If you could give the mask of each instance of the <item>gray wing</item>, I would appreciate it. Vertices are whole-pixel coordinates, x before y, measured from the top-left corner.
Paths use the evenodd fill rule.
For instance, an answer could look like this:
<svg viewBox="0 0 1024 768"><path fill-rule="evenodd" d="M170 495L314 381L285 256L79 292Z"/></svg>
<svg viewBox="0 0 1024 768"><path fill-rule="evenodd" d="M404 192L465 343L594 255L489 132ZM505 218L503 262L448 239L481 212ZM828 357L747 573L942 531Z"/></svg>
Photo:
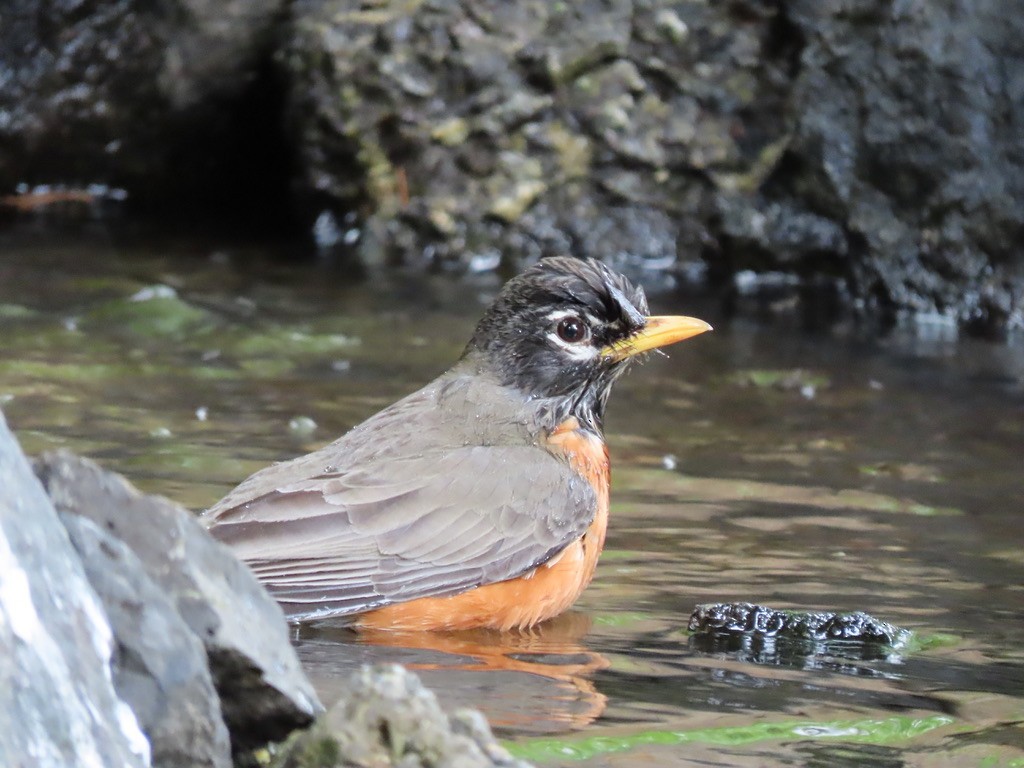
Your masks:
<svg viewBox="0 0 1024 768"><path fill-rule="evenodd" d="M414 397L433 397L428 391L401 402L321 451L257 473L206 514L211 532L234 549L281 604L292 620L344 615L421 597L453 595L474 587L516 577L541 564L583 534L594 518L597 502L591 487L565 464L535 444L485 444L450 447L429 430L436 427L437 410L417 406ZM386 441L383 451L371 449L373 434Z"/></svg>

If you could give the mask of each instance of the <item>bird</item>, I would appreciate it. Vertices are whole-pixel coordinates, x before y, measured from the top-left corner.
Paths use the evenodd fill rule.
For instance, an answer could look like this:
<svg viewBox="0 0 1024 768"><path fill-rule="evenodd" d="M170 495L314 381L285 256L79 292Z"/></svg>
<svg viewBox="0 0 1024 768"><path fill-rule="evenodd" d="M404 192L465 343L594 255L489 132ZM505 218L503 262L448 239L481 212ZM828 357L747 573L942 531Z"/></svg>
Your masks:
<svg viewBox="0 0 1024 768"><path fill-rule="evenodd" d="M294 624L327 619L358 629L407 631L487 629L526 630L569 609L591 581L605 540L609 514L610 464L603 423L612 384L643 354L713 329L707 322L688 316L650 316L644 290L598 260L554 255L539 260L506 283L484 313L458 361L438 378L374 415L320 450L260 469L200 516L210 533L248 565Z"/></svg>

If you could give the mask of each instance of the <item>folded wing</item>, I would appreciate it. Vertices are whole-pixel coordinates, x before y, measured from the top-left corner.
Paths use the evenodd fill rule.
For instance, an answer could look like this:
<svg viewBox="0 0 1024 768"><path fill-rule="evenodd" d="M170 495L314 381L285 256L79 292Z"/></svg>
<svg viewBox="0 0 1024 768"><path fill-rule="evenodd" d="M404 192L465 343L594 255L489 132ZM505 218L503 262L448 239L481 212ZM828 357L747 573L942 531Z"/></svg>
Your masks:
<svg viewBox="0 0 1024 768"><path fill-rule="evenodd" d="M212 534L232 547L295 620L352 614L414 598L453 595L471 588L520 576L553 556L583 534L595 516L596 500L592 489L564 463L535 445L467 445L452 448L414 437L391 441L388 450L375 454L362 449L359 429L321 452L259 472L205 515ZM332 467L328 459L342 452L359 457L342 468Z"/></svg>

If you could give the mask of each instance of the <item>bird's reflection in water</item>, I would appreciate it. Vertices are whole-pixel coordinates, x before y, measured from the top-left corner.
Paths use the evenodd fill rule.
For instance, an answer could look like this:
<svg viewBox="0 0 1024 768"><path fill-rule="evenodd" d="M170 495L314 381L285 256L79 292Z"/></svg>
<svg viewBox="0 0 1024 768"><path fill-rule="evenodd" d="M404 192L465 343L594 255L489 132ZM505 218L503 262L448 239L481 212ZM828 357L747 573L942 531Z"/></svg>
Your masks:
<svg viewBox="0 0 1024 768"><path fill-rule="evenodd" d="M500 632L483 630L456 632L358 632L325 622L297 627L293 641L304 666L325 705L329 707L343 694L346 679L361 664L398 662L415 671L447 709L470 706L481 710L498 732L527 734L560 733L585 727L602 714L607 701L591 681L594 673L609 666L608 659L581 644L591 625L587 614L570 612L528 631Z"/></svg>

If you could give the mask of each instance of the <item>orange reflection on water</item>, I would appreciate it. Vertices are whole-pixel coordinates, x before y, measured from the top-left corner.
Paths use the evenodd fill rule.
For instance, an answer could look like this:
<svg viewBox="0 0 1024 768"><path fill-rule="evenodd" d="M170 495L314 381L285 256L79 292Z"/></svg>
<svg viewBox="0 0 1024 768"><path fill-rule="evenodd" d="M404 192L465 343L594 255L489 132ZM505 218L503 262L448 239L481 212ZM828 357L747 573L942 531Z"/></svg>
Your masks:
<svg viewBox="0 0 1024 768"><path fill-rule="evenodd" d="M570 612L531 630L517 632L475 631L453 632L409 632L365 631L357 633L349 629L323 624L300 628L294 644L325 705L329 706L341 696L346 678L361 664L398 662L415 671L448 709L469 706L482 710L496 729L510 734L562 733L583 728L598 718L605 710L607 698L594 687L593 674L608 667L610 661L581 643L590 628L590 618L584 613Z"/></svg>

